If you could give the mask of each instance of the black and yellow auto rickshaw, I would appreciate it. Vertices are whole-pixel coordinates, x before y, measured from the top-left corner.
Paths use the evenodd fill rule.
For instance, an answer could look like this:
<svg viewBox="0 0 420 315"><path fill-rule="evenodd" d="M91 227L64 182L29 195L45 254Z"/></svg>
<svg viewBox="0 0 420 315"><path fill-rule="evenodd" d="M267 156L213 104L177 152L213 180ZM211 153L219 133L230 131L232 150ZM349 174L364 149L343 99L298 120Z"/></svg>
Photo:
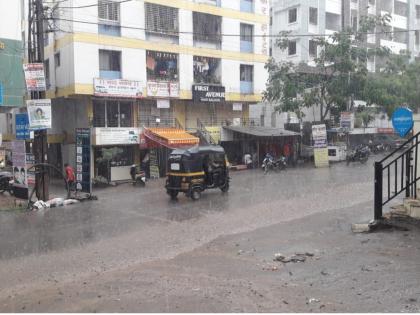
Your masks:
<svg viewBox="0 0 420 315"><path fill-rule="evenodd" d="M191 197L194 200L198 200L201 196L201 192L207 189L220 188L223 193L229 191L229 173L224 149L220 146L198 146L187 150L177 149L170 154L168 161L168 169L166 187L167 193L175 200L179 192L185 193L187 197Z"/></svg>

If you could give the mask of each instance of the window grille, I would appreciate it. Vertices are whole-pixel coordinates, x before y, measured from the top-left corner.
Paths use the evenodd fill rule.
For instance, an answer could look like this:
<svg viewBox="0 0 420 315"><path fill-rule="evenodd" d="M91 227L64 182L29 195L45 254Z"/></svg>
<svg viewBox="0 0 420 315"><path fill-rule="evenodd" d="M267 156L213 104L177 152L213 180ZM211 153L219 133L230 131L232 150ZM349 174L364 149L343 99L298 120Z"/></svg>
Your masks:
<svg viewBox="0 0 420 315"><path fill-rule="evenodd" d="M289 41L288 46L288 54L289 56L296 55L297 49L297 45L296 41Z"/></svg>
<svg viewBox="0 0 420 315"><path fill-rule="evenodd" d="M105 71L121 71L121 52L117 51L99 50L99 56L100 70Z"/></svg>
<svg viewBox="0 0 420 315"><path fill-rule="evenodd" d="M316 41L312 40L309 40L309 55L312 57L317 57L317 45Z"/></svg>
<svg viewBox="0 0 420 315"><path fill-rule="evenodd" d="M288 11L288 21L289 23L293 23L297 22L297 8L293 8Z"/></svg>
<svg viewBox="0 0 420 315"><path fill-rule="evenodd" d="M241 23L240 26L240 37L241 41L245 41L252 42L253 36L253 25L245 24Z"/></svg>
<svg viewBox="0 0 420 315"><path fill-rule="evenodd" d="M149 3L145 3L146 30L150 32L165 33L168 35L178 35L179 30L179 26L178 9L166 6L158 5Z"/></svg>
<svg viewBox="0 0 420 315"><path fill-rule="evenodd" d="M221 32L222 18L219 16L195 12L193 12L193 27L194 33L193 37L194 41L203 41L215 43L221 43Z"/></svg>
<svg viewBox="0 0 420 315"><path fill-rule="evenodd" d="M251 82L253 82L253 66L251 65L240 65L240 81Z"/></svg>
<svg viewBox="0 0 420 315"><path fill-rule="evenodd" d="M318 25L318 8L309 7L309 23L313 25Z"/></svg>
<svg viewBox="0 0 420 315"><path fill-rule="evenodd" d="M106 0L99 0L98 3L98 13L99 19L119 23L120 21L120 4L118 1Z"/></svg>

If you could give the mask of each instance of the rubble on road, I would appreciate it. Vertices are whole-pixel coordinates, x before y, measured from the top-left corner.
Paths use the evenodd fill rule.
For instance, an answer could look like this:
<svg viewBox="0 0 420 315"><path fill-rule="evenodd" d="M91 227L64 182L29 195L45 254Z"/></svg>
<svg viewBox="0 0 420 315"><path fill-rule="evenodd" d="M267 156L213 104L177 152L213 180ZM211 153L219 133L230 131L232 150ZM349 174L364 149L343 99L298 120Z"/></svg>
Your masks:
<svg viewBox="0 0 420 315"><path fill-rule="evenodd" d="M75 199L69 199L59 198L55 198L46 202L41 200L36 201L32 206L31 210L41 210L49 208L59 207L79 203L79 201Z"/></svg>
<svg viewBox="0 0 420 315"><path fill-rule="evenodd" d="M284 263L295 262L293 263L301 262L305 262L308 256L309 257L313 257L314 255L315 254L308 252L304 252L306 253L295 253L295 254L290 256L286 256L280 253L276 253L274 256L274 261L278 261Z"/></svg>

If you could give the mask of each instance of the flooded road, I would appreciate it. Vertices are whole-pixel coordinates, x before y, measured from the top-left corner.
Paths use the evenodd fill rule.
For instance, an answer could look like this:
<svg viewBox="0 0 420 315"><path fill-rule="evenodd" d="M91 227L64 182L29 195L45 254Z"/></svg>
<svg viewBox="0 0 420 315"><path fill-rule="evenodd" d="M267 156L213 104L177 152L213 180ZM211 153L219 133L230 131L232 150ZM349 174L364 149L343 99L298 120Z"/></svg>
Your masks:
<svg viewBox="0 0 420 315"><path fill-rule="evenodd" d="M177 201L171 201L163 189L164 180L150 181L145 189L126 185L94 191L100 200L62 208L55 208L44 211L25 213L0 212L0 299L6 310L18 310L25 304L25 308L36 302L39 290L46 290L51 297L58 294L58 304L51 308L35 308L39 310L93 310L89 307L71 308L55 289L70 286L74 292L85 292L84 299L90 296L84 289L83 283L91 281L92 277L100 281L109 281L119 272L132 272L145 266L156 266L182 254L187 255L217 239L248 233L256 233L266 228L300 219L310 221L311 215L322 214L332 211L345 211L350 218L353 210L357 221L368 221L372 216L371 206L373 198L373 169L371 160L365 165L356 164L348 166L338 164L326 169L316 169L309 167L289 169L285 172L264 175L260 170L232 173L231 191L223 195L219 190L203 192L201 200L195 202L181 195ZM23 295L29 298L24 303L19 299ZM120 283L114 283L111 287L120 287ZM309 231L302 230L303 235L308 235ZM345 222L348 228L352 222Z"/></svg>

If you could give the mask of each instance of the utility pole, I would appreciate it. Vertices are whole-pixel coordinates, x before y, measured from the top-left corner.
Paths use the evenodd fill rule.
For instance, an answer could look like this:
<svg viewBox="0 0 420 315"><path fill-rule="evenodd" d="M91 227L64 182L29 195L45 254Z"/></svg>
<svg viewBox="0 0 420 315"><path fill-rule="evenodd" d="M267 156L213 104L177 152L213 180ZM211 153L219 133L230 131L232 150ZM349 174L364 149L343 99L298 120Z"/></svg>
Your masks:
<svg viewBox="0 0 420 315"><path fill-rule="evenodd" d="M42 0L29 0L28 35L28 59L29 63L44 63L44 10ZM47 130L36 130L34 134L33 152L36 164L43 164L47 163L47 152L48 148L47 141ZM49 176L48 169L43 166L36 169L35 183L36 189L36 195L39 200L49 200ZM39 91L35 92L31 92L31 99L45 99L46 95L45 91Z"/></svg>

